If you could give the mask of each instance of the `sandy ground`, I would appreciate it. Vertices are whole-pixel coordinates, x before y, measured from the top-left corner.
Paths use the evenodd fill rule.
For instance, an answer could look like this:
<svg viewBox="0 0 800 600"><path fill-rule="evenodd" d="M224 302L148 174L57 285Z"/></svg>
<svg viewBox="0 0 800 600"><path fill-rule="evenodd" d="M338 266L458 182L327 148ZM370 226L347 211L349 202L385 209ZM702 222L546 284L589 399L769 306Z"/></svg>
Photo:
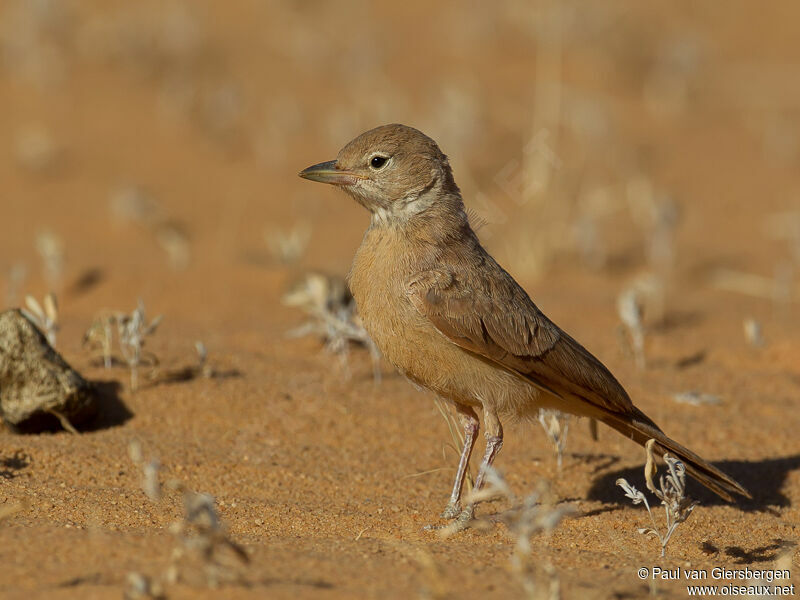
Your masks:
<svg viewBox="0 0 800 600"><path fill-rule="evenodd" d="M800 46L796 3L700 3L566 3L562 11L515 2L489 9L457 3L425 4L237 2L47 3L7 0L0 9L0 266L10 306L54 288L60 300L59 352L87 378L110 383L100 419L80 435L0 433L0 507L24 507L0 522L0 598L120 598L130 572L161 578L178 543L169 526L183 515L180 492L168 490L157 504L146 497L127 448L133 440L161 464L161 477L213 496L229 536L251 557L236 581L212 590L196 570L184 569L184 582L166 587L169 598L520 598L524 582L512 568L515 538L501 522L443 540L422 528L439 520L457 460L446 425L430 398L383 366L383 381L374 384L368 352L352 348L346 370L315 338L289 339L285 333L305 320L301 312L281 305L281 294L308 268L344 275L368 219L364 211L340 193L296 178L298 169L333 157L341 145L369 126L395 121L416 125L441 142L470 206L488 222L480 234L546 313L609 365L639 406L670 434L742 482L754 499L726 505L692 482L688 493L701 502L660 558L658 542L635 531L649 524L645 510L630 505L614 482L621 476L643 489L644 451L607 429L593 442L585 422L571 421L562 470L539 425L510 424L497 466L520 498L548 481L554 500L576 510L549 535L533 536L531 559L542 596L557 579L564 598L686 597L686 582L639 580L640 567L765 569L788 564L800 584L797 544L800 533L800 330L797 258L782 233L800 209ZM131 393L125 368L103 369L81 345L82 335L100 309L132 310L139 298L164 321L146 346L161 359L161 373L194 363L194 341L207 345L210 365L230 377L151 384ZM644 184L677 207L666 268L663 318L645 314L648 367L640 371L619 343L616 297L636 276L654 269L647 252L654 238L631 200ZM581 259L580 241L545 245L546 260L530 261L535 230L587 220L595 240ZM312 233L301 260L282 266L268 250L264 231L289 230L299 223ZM543 149L552 171L545 205L520 201L518 180ZM154 217L115 218L113 199L133 185L147 190L157 207ZM48 276L34 243L47 230L63 245L63 267ZM718 405L676 404L672 395L691 390L717 396ZM753 348L742 334L746 317L761 323L765 345ZM501 520L511 504L496 500L480 510ZM712 283L722 272L752 275L727 279L727 290ZM21 263L27 275L16 285L11 270Z"/></svg>

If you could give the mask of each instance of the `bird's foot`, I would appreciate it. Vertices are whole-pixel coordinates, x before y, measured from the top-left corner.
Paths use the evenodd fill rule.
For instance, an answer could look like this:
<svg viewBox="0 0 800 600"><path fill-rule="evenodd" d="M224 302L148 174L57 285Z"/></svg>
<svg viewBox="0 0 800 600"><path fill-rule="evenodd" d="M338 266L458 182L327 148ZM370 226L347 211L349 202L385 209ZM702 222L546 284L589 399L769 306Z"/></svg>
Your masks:
<svg viewBox="0 0 800 600"><path fill-rule="evenodd" d="M423 529L429 531L440 531L445 535L451 535L469 528L474 516L474 506L471 505L461 511L456 504L454 515L452 516L445 515L452 506L448 505L441 517L451 519L450 523L443 525L426 525Z"/></svg>
<svg viewBox="0 0 800 600"><path fill-rule="evenodd" d="M474 505L469 505L467 508L463 509L453 521L450 525L455 527L455 531L460 531L468 528L474 519Z"/></svg>
<svg viewBox="0 0 800 600"><path fill-rule="evenodd" d="M440 515L441 519L455 519L460 515L462 511L460 503L457 501L452 500L448 502L446 507Z"/></svg>

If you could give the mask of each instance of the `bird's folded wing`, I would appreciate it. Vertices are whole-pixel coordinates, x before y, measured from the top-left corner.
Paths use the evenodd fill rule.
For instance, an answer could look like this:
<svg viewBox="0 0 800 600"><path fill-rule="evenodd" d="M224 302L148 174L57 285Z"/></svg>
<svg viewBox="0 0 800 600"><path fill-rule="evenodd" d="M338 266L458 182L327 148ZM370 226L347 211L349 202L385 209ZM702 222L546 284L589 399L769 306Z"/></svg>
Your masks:
<svg viewBox="0 0 800 600"><path fill-rule="evenodd" d="M605 412L630 414L632 403L626 392L609 371L589 352L547 318L508 273L489 257L480 270L471 269L468 277L456 267L444 267L419 273L408 282L406 289L409 298L419 313L431 322L436 329L458 346L495 362L529 380L532 384L557 396L581 398Z"/></svg>

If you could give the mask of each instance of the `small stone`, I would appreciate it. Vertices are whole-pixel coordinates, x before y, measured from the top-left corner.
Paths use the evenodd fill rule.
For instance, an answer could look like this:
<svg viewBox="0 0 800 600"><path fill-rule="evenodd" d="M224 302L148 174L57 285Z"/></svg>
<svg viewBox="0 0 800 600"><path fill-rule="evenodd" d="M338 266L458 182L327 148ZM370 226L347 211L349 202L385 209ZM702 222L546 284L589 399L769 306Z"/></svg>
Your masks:
<svg viewBox="0 0 800 600"><path fill-rule="evenodd" d="M0 417L7 423L15 428L26 431L39 431L61 420L63 426L80 424L97 414L96 393L94 387L78 373L50 346L45 337L17 308L0 313Z"/></svg>

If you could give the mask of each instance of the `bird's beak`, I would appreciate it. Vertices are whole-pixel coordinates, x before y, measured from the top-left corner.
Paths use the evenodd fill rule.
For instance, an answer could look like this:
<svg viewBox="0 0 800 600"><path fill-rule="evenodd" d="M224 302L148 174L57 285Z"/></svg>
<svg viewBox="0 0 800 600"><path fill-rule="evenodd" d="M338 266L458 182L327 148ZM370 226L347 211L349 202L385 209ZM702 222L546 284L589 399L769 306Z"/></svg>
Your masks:
<svg viewBox="0 0 800 600"><path fill-rule="evenodd" d="M336 160L321 163L308 167L299 173L300 177L313 181L341 186L354 185L359 180L368 178L366 176L342 169L338 167Z"/></svg>

